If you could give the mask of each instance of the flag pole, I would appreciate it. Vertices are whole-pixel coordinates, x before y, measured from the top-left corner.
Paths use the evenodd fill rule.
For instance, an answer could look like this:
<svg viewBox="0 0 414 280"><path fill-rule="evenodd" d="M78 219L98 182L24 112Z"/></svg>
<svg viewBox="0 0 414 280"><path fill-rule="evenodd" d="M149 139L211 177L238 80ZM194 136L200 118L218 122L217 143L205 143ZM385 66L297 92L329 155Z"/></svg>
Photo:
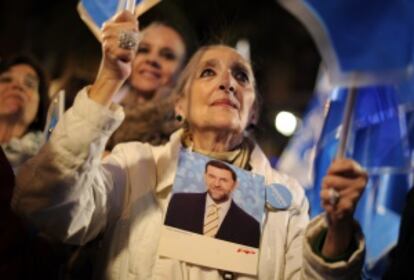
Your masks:
<svg viewBox="0 0 414 280"><path fill-rule="evenodd" d="M116 12L117 13L121 11L126 10L134 14L135 8L135 0L118 0L118 4Z"/></svg>
<svg viewBox="0 0 414 280"><path fill-rule="evenodd" d="M351 86L348 90L346 102L342 120L342 125L340 131L340 135L338 149L336 155L336 159L345 157L346 148L349 137L349 131L351 126L352 120L352 116L355 102L357 93L357 89L355 86ZM336 206L339 200L340 196L338 192L333 188L329 188L329 200L331 205ZM328 225L332 224L331 218L327 215L325 210L325 218Z"/></svg>
<svg viewBox="0 0 414 280"><path fill-rule="evenodd" d="M355 86L351 86L348 90L346 103L341 127L340 134L338 149L336 154L336 158L344 158L345 156L346 148L349 136L349 132L352 120L352 116L355 102L357 94L357 89Z"/></svg>

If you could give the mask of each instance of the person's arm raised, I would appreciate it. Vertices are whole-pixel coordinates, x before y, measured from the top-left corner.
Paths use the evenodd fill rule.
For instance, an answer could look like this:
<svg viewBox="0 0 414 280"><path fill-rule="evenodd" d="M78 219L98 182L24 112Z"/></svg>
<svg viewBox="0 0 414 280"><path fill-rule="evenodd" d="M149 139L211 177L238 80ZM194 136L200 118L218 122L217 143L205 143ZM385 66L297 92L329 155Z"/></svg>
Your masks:
<svg viewBox="0 0 414 280"><path fill-rule="evenodd" d="M120 88L131 73L132 61L134 59L138 42L138 22L134 15L127 11L123 11L104 24L102 28L102 58L100 68L95 81L89 91L89 97L96 102L107 107L111 104L112 97ZM122 42L126 36L127 41Z"/></svg>

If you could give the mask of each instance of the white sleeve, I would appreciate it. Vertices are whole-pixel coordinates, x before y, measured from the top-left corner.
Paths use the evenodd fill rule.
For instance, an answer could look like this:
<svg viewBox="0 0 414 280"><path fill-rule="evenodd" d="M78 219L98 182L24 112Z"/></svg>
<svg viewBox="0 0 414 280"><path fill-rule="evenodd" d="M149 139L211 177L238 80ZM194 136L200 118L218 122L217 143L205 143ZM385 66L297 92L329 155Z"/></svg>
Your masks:
<svg viewBox="0 0 414 280"><path fill-rule="evenodd" d="M309 209L309 205L304 193L303 189L296 181L291 184L295 199L293 201L293 207L289 209L290 215L287 231L287 238L285 259L286 265L284 272L284 279L298 279L300 278L303 261L303 238L307 224L309 223L309 217L308 213Z"/></svg>
<svg viewBox="0 0 414 280"><path fill-rule="evenodd" d="M341 279L360 279L365 253L365 241L361 230L358 224L354 222L354 230L355 234L354 239L357 243L357 247L348 260L329 263L324 260L312 250L312 245L322 232L327 226L324 217L320 215L309 222L309 215L308 217L309 205L302 187L295 181L289 179L289 184L294 195L293 206L290 210L290 218L288 223L285 259L284 279Z"/></svg>
<svg viewBox="0 0 414 280"><path fill-rule="evenodd" d="M312 245L321 233L323 229L327 229L327 226L324 215L319 215L312 220L307 227L304 239L304 262L303 267L304 279L344 280L353 279L361 279L362 270L365 254L365 242L363 234L357 222L354 223L354 239L356 243L356 250L351 255L348 260L345 260L333 262L327 262L312 251Z"/></svg>
<svg viewBox="0 0 414 280"><path fill-rule="evenodd" d="M83 244L92 239L107 225L109 219L120 214L125 184L125 172L120 161L115 157L110 157L104 166L101 161L106 142L112 133L120 124L124 117L122 109L115 105L109 109L96 103L87 97L87 89L83 89L78 95L72 108L67 111L59 122L48 141L36 156L26 162L20 169L16 179L16 185L12 201L12 206L15 211L27 217L39 230L68 243Z"/></svg>

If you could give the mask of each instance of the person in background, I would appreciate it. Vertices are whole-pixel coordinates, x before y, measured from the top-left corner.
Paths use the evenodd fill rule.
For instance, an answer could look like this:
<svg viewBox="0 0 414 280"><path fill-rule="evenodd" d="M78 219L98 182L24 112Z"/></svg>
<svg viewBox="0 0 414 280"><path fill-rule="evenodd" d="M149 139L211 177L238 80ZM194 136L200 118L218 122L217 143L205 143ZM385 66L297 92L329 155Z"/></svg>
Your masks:
<svg viewBox="0 0 414 280"><path fill-rule="evenodd" d="M13 213L10 206L14 185L14 174L24 162L35 155L43 144L43 132L48 101L48 82L44 71L30 55L20 55L4 60L0 65L0 140L1 144L0 159L0 272L2 279L57 279L64 261L64 255L62 247L41 235L35 227Z"/></svg>
<svg viewBox="0 0 414 280"><path fill-rule="evenodd" d="M48 101L48 85L45 73L35 60L29 56L21 55L10 59L6 60L0 64L0 143L13 169L17 169L24 161L36 154L43 142L43 132Z"/></svg>
<svg viewBox="0 0 414 280"><path fill-rule="evenodd" d="M291 178L274 170L257 144L245 134L246 127L256 118L255 103L256 98L255 81L251 65L234 49L223 45L207 46L198 50L184 69L175 89L177 95L176 112L185 122L184 128L173 133L166 145L158 146L136 142L117 145L109 156L102 158L107 140L124 118L123 109L112 102L114 96L133 71L131 63L135 58L137 42L134 38L138 33L137 22L133 15L122 11L103 30L103 55L100 71L94 83L79 93L72 108L67 111L40 152L20 168L12 204L14 209L54 237L69 243L84 244L102 232L105 234L104 252L100 256L104 261L99 270L105 279L223 279L220 270L160 256L157 253L163 223L170 198L180 148L190 148L195 152L220 160L265 177L266 184L284 184L293 196L291 206L285 210L266 208L260 250L257 276L236 275L237 279L359 279L364 257L364 239L359 227L353 220L353 213L367 181L367 173L355 162L348 159L339 159L333 162L323 183L321 196L327 219L320 215L309 223L308 204L303 189Z"/></svg>
<svg viewBox="0 0 414 280"><path fill-rule="evenodd" d="M186 54L186 47L184 39L176 29L164 23L158 22L154 22L145 28L140 34L141 38L136 55L132 63L131 75L119 92L114 97L115 102L121 104L124 109L125 114L125 118L122 124L113 134L107 145L107 149L111 150L116 144L131 141L136 141L147 142L157 146L168 141L170 134L179 127L179 122L175 121L174 108L174 104L175 98L172 94L172 89L181 70L184 65ZM107 23L109 33L113 27Z"/></svg>

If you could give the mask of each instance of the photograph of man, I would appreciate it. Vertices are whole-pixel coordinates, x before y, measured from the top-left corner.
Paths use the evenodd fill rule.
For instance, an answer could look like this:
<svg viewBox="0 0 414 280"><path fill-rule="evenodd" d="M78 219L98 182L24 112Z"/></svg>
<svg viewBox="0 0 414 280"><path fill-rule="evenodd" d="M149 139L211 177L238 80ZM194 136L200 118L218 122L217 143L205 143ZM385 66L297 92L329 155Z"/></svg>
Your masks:
<svg viewBox="0 0 414 280"><path fill-rule="evenodd" d="M174 193L169 204L165 221L165 225L170 226L223 240L257 248L259 247L260 235L260 225L258 221L238 206L232 198L233 191L237 188L238 184L236 172L228 165L220 161L214 160L206 162L204 173L204 181L207 192L201 193Z"/></svg>

